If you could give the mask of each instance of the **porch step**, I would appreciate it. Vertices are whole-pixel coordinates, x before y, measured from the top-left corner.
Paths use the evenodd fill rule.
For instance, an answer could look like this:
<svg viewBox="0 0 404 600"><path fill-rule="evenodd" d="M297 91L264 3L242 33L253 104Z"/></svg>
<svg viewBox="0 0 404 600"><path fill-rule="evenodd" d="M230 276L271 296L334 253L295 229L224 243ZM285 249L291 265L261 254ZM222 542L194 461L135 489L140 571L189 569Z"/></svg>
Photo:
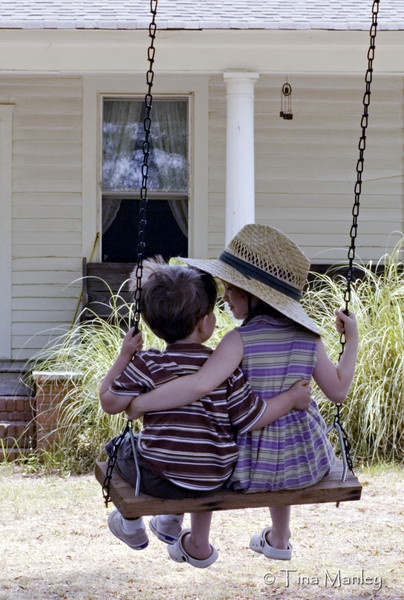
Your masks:
<svg viewBox="0 0 404 600"><path fill-rule="evenodd" d="M25 374L30 370L27 362L6 360L0 360L0 396L31 396L34 394L34 390L23 380Z"/></svg>
<svg viewBox="0 0 404 600"><path fill-rule="evenodd" d="M0 438L6 447L10 447L16 444L20 447L27 447L32 446L35 435L35 428L33 420L28 421L10 421L0 420Z"/></svg>
<svg viewBox="0 0 404 600"><path fill-rule="evenodd" d="M36 428L34 420L34 402L32 397L28 396L0 396L0 460L12 460L22 454L27 453L30 449L35 448L36 438Z"/></svg>

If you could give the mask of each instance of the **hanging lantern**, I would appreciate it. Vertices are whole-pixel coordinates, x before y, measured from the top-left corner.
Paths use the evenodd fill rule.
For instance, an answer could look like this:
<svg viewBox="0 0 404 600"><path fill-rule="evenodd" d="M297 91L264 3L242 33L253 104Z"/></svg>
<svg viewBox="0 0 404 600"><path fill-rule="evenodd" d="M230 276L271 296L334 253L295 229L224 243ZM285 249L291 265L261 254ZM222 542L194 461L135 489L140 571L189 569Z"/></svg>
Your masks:
<svg viewBox="0 0 404 600"><path fill-rule="evenodd" d="M281 100L280 117L286 120L290 120L293 119L292 106L292 86L288 82L286 77L286 81L283 85L281 91Z"/></svg>

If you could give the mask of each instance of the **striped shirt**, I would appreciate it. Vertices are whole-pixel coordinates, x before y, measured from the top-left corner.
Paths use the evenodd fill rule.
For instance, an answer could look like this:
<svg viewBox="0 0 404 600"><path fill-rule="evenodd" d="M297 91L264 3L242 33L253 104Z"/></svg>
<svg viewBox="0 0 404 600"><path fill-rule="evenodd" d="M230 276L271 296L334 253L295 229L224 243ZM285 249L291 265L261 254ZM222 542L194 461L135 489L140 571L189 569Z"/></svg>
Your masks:
<svg viewBox="0 0 404 600"><path fill-rule="evenodd" d="M142 431L139 436L138 450L152 472L181 487L198 490L211 490L221 487L231 475L238 456L238 450L235 440L236 435L252 429L265 410L266 403L253 393L241 370L237 369L232 376L207 396L187 406L175 409L144 414ZM125 394L129 392L135 396L144 393L177 377L193 373L199 370L211 353L211 349L199 344L173 343L163 352L153 349L137 353L124 371L112 384L111 389L114 393Z"/></svg>

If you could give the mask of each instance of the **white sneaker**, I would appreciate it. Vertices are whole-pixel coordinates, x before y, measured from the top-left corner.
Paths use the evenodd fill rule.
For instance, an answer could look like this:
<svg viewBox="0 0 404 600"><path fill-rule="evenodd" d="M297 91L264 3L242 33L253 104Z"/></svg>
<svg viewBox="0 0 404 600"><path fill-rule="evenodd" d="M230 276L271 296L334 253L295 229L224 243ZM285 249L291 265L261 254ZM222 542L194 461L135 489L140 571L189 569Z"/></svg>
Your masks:
<svg viewBox="0 0 404 600"><path fill-rule="evenodd" d="M171 545L177 541L181 533L183 519L183 515L159 515L152 518L149 523L149 526L152 532L157 536L159 540Z"/></svg>
<svg viewBox="0 0 404 600"><path fill-rule="evenodd" d="M144 523L142 518L136 519L138 526L132 533L126 533L123 528L123 518L118 510L113 510L108 517L108 527L113 534L131 548L135 550L141 550L147 547L149 542Z"/></svg>

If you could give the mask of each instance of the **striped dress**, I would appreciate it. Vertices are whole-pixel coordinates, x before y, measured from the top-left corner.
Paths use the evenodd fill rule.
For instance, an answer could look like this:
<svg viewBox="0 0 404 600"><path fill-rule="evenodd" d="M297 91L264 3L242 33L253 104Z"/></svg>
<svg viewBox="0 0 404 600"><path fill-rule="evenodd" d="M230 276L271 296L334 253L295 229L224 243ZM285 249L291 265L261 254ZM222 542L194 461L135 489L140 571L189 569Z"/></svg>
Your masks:
<svg viewBox="0 0 404 600"><path fill-rule="evenodd" d="M334 465L335 457L332 447L326 435L326 425L313 398L307 411L292 410L286 415L265 428L238 435L239 458L229 483L230 487L247 492L252 492L302 488L314 484L326 476ZM246 325L238 329L243 341L244 355L241 367L250 381L253 391L266 400L286 390L299 379L311 379L316 362L316 350L317 336L286 318L276 318L266 315L255 317Z"/></svg>

